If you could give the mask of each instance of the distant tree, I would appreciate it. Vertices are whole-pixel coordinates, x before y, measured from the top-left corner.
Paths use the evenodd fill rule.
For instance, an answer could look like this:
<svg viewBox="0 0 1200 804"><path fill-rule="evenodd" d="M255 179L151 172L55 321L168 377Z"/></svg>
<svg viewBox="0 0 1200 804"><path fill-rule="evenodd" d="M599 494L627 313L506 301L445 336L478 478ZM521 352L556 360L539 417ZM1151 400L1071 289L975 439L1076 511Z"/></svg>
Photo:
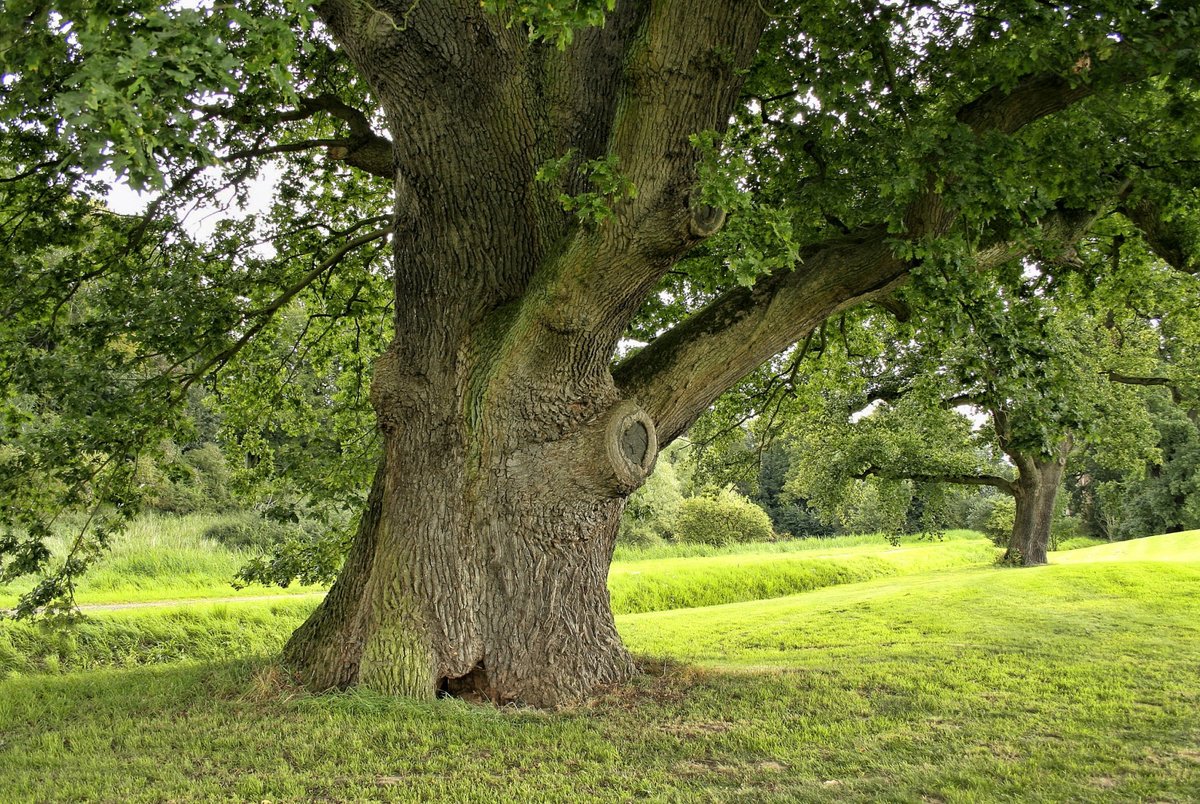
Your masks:
<svg viewBox="0 0 1200 804"><path fill-rule="evenodd" d="M1107 539L1116 540L1200 528L1200 431L1186 413L1162 394L1151 392L1147 401L1153 426L1157 432L1158 459L1145 465L1129 467L1111 467L1102 462L1092 450L1084 450L1074 463L1066 481L1073 508L1079 511L1089 532Z"/></svg>
<svg viewBox="0 0 1200 804"><path fill-rule="evenodd" d="M861 323L872 334L845 345L840 356L853 367L844 395L798 430L812 461L797 470L795 488L823 500L826 507L844 506L857 481L872 477L890 481L895 510L903 481L992 486L1015 499L1006 559L1028 565L1045 563L1059 489L1072 448L1092 444L1109 466L1130 466L1156 457L1155 438L1141 398L1130 385L1160 381L1165 359L1155 342L1114 335L1123 310L1118 286L1129 279L1114 272L1094 288L1089 274L1052 280L1037 265L1026 263L1007 272L978 277L947 293L919 279L903 296L904 322L878 313L864 315ZM973 426L954 406L966 406L987 416L987 426ZM1140 380L1117 369L1139 364L1151 373ZM1158 283L1195 282L1158 269ZM1184 290L1174 287L1168 298L1186 299Z"/></svg>

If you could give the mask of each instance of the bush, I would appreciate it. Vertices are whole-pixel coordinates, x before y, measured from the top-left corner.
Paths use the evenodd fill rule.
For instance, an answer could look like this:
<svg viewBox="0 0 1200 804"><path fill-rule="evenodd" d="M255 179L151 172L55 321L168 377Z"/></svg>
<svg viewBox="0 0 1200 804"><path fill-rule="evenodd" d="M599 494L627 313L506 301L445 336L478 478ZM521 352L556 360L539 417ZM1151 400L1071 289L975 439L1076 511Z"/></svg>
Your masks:
<svg viewBox="0 0 1200 804"><path fill-rule="evenodd" d="M996 498L990 512L983 524L982 530L996 545L1002 547L1007 546L1011 537L1015 518L1015 499L1006 495Z"/></svg>
<svg viewBox="0 0 1200 804"><path fill-rule="evenodd" d="M233 504L229 488L230 472L223 454L217 444L207 443L184 452L170 440L159 446L162 452L158 459L144 462L139 468L138 479L148 510L182 515L199 512L220 512L228 510Z"/></svg>
<svg viewBox="0 0 1200 804"><path fill-rule="evenodd" d="M678 541L714 545L725 545L739 542L766 541L772 539L774 535L769 517L765 511L744 497L729 489L724 489L715 496L695 497L681 501L674 534Z"/></svg>

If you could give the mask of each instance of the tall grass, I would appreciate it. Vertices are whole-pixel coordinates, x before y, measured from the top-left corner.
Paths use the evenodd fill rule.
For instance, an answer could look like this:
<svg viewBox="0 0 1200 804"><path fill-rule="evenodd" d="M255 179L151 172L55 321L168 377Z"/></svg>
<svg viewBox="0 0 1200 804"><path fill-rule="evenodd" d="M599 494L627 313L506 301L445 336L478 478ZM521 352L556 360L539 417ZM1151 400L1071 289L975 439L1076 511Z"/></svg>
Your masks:
<svg viewBox="0 0 1200 804"><path fill-rule="evenodd" d="M771 542L742 543L719 546L689 543L666 543L643 546L617 545L614 556L615 561L620 562L667 558L704 557L757 553L788 553L833 550L844 548L871 546L884 550L895 546L882 534L863 534L826 537L787 539ZM951 530L943 533L941 539L924 537L919 535L908 535L901 537L901 546L937 543L941 541L951 541L982 538L981 534L968 530Z"/></svg>
<svg viewBox="0 0 1200 804"><path fill-rule="evenodd" d="M203 536L210 527L237 520L238 515L195 514L178 517L172 516L146 515L132 522L125 531L116 536L104 558L84 575L77 588L76 599L80 604L122 602L177 598L275 594L286 594L288 590L260 587L238 591L231 586L236 573L253 554L249 551L230 548ZM11 605L18 595L33 587L33 578L23 578L0 588L0 608ZM66 548L66 536L57 536L48 542L53 554L62 557ZM291 590L310 591L316 587L296 587Z"/></svg>

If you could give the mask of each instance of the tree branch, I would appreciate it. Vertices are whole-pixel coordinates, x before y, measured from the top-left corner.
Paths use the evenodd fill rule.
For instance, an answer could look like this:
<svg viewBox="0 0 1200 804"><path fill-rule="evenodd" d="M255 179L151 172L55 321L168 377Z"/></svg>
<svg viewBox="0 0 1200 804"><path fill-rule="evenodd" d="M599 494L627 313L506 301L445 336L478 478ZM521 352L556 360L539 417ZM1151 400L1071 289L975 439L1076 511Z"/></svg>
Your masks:
<svg viewBox="0 0 1200 804"><path fill-rule="evenodd" d="M1200 245L1189 241L1185 229L1176 222L1167 220L1159 206L1147 197L1143 196L1124 203L1117 209L1136 226L1153 252L1173 268L1185 273L1200 274Z"/></svg>
<svg viewBox="0 0 1200 804"><path fill-rule="evenodd" d="M1105 373L1109 381L1121 384L1149 387L1166 387L1171 393L1173 402L1177 405L1182 404L1184 396L1177 382L1171 378L1138 376L1125 375L1111 370Z"/></svg>
<svg viewBox="0 0 1200 804"><path fill-rule="evenodd" d="M975 486L988 486L996 488L1007 494L1016 495L1016 484L1012 481L1000 476L985 474L960 474L948 473L886 472L875 466L870 466L860 472L851 476L856 479L863 480L872 475L885 477L893 479L906 479L920 482L941 483Z"/></svg>
<svg viewBox="0 0 1200 804"><path fill-rule="evenodd" d="M314 97L302 99L296 109L276 111L266 114L255 114L235 106L216 105L196 106L197 110L209 117L216 117L239 122L252 122L261 126L301 121L323 113L347 123L350 130L350 137L307 140L300 143L284 144L258 149L249 149L231 154L228 160L297 151L315 147L326 147L331 158L382 178L393 179L395 175L392 154L392 141L374 131L367 114L331 93L323 93Z"/></svg>
<svg viewBox="0 0 1200 804"><path fill-rule="evenodd" d="M665 444L682 433L718 394L770 357L782 351L829 316L861 300L891 289L907 272L907 267L895 257L883 229L872 229L808 250L795 270L765 278L750 288L737 288L727 292L618 365L613 374L623 393L637 399L655 420L661 442Z"/></svg>
<svg viewBox="0 0 1200 804"><path fill-rule="evenodd" d="M211 370L226 363L246 346L288 302L323 274L341 262L349 253L366 244L387 236L391 233L390 227L369 232L345 243L298 281L286 289L268 305L254 311L253 315L259 319L232 344L209 358L185 377L181 383L180 393L186 392L189 387Z"/></svg>

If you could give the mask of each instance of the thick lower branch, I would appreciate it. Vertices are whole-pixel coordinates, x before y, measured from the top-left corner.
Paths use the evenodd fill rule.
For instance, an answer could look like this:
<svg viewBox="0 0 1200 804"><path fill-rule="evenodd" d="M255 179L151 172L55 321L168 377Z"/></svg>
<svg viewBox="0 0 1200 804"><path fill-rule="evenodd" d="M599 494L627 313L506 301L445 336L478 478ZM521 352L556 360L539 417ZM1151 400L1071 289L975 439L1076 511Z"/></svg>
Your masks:
<svg viewBox="0 0 1200 804"><path fill-rule="evenodd" d="M810 252L793 271L765 279L751 288L738 288L728 292L619 365L613 375L626 396L637 399L655 420L662 445L682 434L694 419L723 391L769 358L786 348L828 316L855 303L889 290L907 274L907 266L895 258L882 230L872 230Z"/></svg>
<svg viewBox="0 0 1200 804"><path fill-rule="evenodd" d="M1200 244L1190 241L1184 228L1174 221L1168 220L1160 207L1148 198L1143 197L1123 203L1119 209L1140 231L1153 252L1173 268L1185 273L1200 274Z"/></svg>
<svg viewBox="0 0 1200 804"><path fill-rule="evenodd" d="M979 486L986 486L993 487L1009 495L1015 495L1017 487L1013 481L1000 476L984 474L955 474L919 473L884 471L876 467L870 467L854 475L856 479L863 480L870 476L885 476L892 479L903 479L931 483L944 483L956 485Z"/></svg>

